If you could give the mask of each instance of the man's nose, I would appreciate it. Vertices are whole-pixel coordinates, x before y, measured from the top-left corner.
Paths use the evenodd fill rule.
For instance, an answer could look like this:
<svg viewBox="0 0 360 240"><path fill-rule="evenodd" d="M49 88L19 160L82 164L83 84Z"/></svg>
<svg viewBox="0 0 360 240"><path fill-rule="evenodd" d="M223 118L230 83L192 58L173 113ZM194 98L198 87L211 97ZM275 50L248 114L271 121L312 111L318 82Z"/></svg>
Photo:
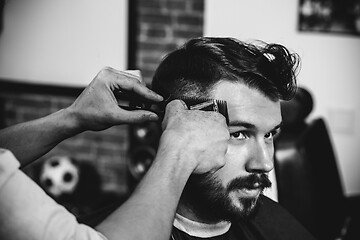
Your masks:
<svg viewBox="0 0 360 240"><path fill-rule="evenodd" d="M273 158L274 148L272 144L266 144L264 140L263 142L262 140L260 141L254 141L254 142L251 147L251 153L249 158L245 165L246 171L254 173L265 173L269 172L273 169L274 165Z"/></svg>

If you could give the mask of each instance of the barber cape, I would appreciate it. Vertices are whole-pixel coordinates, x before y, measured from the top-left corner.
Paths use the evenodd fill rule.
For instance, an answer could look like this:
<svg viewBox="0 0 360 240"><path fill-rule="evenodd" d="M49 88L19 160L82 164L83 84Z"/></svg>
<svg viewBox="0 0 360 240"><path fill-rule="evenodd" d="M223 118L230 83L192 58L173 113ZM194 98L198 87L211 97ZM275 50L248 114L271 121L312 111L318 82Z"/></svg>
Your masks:
<svg viewBox="0 0 360 240"><path fill-rule="evenodd" d="M265 196L261 195L259 199L259 206L254 215L243 221L235 222L222 222L212 225L195 222L185 218L177 214L175 220L170 240L198 240L202 239L217 240L315 240L315 238L293 217L282 207L277 203Z"/></svg>

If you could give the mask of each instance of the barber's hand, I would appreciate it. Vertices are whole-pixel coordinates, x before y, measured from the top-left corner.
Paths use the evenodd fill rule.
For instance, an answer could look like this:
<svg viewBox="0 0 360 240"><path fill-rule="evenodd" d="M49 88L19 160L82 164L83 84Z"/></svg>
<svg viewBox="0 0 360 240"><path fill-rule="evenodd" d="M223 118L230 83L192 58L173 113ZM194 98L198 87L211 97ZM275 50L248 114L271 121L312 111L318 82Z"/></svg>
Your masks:
<svg viewBox="0 0 360 240"><path fill-rule="evenodd" d="M109 67L106 67L100 71L90 84L86 88L70 107L67 110L73 114L79 127L83 130L94 130L96 131L103 130L112 126L127 123L139 123L147 121L153 121L158 120L158 116L152 112L141 110L128 111L120 108L114 94L115 91L124 90L138 95L145 99L155 102L163 101L162 97L149 89L140 81L140 77L133 73L137 72L139 76L139 71L119 71Z"/></svg>
<svg viewBox="0 0 360 240"><path fill-rule="evenodd" d="M225 118L220 113L197 110L187 110L185 103L179 100L174 100L167 105L162 127L164 131L161 137L158 154L164 154L168 158L176 159L182 161L193 169L193 173L205 173L210 171L214 171L222 167L225 163L225 155L227 151L228 141L230 137Z"/></svg>

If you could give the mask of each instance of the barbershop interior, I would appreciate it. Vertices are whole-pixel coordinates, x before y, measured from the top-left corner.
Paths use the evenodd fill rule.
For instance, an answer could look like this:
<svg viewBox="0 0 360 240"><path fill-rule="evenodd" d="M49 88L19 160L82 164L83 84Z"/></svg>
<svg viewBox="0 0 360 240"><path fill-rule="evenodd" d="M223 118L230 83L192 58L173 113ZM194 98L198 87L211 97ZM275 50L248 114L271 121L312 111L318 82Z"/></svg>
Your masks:
<svg viewBox="0 0 360 240"><path fill-rule="evenodd" d="M64 0L34 0L30 1L2 0L0 54L0 129L41 118L70 106L103 67L110 67L120 70L140 70L142 82L151 89L152 78L157 67L165 56L192 38L205 37L230 37L250 42L258 40L281 44L299 55L301 62L297 76L297 91L290 101L281 101L282 126L280 132L274 139L274 168L269 174L273 186L262 193L281 205L318 240L360 240L360 118L360 0L260 0L256 1L234 0ZM86 131L66 139L35 161L20 169L44 190L47 194L79 219L115 203L120 205L128 199L151 165L156 155L161 133L161 121L133 124L123 124L100 131ZM132 101L125 96L119 96L119 102Z"/></svg>

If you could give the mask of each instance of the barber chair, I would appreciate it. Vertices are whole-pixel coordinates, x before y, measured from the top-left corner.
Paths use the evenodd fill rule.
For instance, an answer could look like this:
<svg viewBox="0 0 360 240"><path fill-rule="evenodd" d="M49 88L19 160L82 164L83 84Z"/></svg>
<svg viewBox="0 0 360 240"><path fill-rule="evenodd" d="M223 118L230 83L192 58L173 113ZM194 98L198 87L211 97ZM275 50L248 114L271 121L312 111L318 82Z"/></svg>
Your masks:
<svg viewBox="0 0 360 240"><path fill-rule="evenodd" d="M277 177L279 203L285 207L291 213L311 232L319 239L335 239L340 236L342 227L346 222L346 206L336 160L325 124L322 119L314 120L297 135L293 135L281 136L276 142L275 166Z"/></svg>
<svg viewBox="0 0 360 240"><path fill-rule="evenodd" d="M304 94L304 88L297 92L304 95L295 97L294 102L286 103L282 104L282 110L284 125L283 131L275 141L275 168L278 192L278 201L283 206L319 240L326 240L345 239L346 231L351 219L348 214L347 207L347 202L344 196L336 159L332 145L325 122L322 118L315 119L309 122L305 122L305 119L312 110L312 101L311 97L308 93Z"/></svg>

